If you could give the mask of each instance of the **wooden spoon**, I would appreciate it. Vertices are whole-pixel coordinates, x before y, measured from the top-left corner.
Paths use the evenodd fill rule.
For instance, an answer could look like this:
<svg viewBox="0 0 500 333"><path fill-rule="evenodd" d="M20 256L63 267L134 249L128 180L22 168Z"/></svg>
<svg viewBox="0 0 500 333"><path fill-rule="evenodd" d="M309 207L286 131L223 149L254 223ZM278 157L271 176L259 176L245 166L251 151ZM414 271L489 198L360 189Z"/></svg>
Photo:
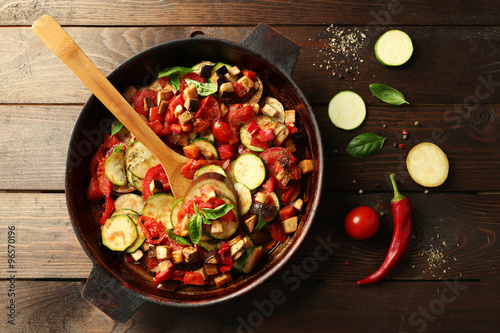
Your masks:
<svg viewBox="0 0 500 333"><path fill-rule="evenodd" d="M89 89L114 115L128 129L157 157L164 169L169 180L172 192L176 198L181 198L184 194L191 181L180 174L180 169L187 163L189 159L171 150L151 129L125 99L98 69L72 39L50 15L44 15L32 24L32 29L35 33L49 48L56 55L72 70Z"/></svg>

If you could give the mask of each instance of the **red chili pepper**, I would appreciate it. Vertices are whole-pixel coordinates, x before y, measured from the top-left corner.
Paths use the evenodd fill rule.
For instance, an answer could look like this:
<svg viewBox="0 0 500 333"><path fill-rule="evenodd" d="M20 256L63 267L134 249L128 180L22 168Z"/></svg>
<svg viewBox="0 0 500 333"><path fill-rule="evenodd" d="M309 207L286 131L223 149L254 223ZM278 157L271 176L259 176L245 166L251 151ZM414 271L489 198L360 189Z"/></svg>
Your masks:
<svg viewBox="0 0 500 333"><path fill-rule="evenodd" d="M358 285L373 283L381 280L387 276L399 263L403 257L409 244L411 225L411 212L409 202L407 198L400 194L395 181L395 175L391 173L390 177L394 190L394 197L391 201L392 210L394 221L394 230L392 240L385 260L381 266L376 272L365 278L357 282Z"/></svg>

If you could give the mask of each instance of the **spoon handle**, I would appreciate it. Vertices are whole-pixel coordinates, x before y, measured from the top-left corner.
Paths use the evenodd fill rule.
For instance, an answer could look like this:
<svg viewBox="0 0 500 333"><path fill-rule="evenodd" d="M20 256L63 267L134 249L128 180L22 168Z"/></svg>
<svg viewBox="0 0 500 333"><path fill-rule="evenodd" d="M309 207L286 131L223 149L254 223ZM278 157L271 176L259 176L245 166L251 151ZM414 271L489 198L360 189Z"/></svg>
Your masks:
<svg viewBox="0 0 500 333"><path fill-rule="evenodd" d="M172 183L175 173L179 173L179 164L188 160L171 150L152 130L142 119L139 115L109 81L99 70L73 40L53 18L49 15L43 15L32 25L32 29L35 33L50 50L63 61L66 66L73 71L88 88L115 116L128 129L159 159L168 177L171 181L172 191L176 188Z"/></svg>

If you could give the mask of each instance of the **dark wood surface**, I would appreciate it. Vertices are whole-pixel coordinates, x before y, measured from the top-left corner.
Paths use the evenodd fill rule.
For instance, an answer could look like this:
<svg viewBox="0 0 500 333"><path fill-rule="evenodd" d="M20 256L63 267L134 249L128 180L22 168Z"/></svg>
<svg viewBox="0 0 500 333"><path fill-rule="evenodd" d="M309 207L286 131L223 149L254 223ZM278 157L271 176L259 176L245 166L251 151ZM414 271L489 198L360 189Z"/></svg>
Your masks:
<svg viewBox="0 0 500 333"><path fill-rule="evenodd" d="M0 135L0 242L2 246L0 270L0 302L4 312L0 331L5 332L230 332L243 328L256 332L496 332L500 326L500 249L497 237L500 233L500 4L496 1L324 1L103 1L65 1L49 2L4 1L0 13L0 91L0 122L4 125ZM302 46L293 77L314 108L325 146L325 181L319 212L305 241L296 254L275 276L240 298L208 308L177 309L146 303L123 325L114 322L79 296L92 266L76 238L65 206L64 177L67 147L76 118L90 93L33 34L29 27L43 13L53 14L105 75L134 54L162 42L188 37L200 30L208 37L240 42L259 21L269 24ZM404 260L381 284L360 288L354 283L374 271L384 258L392 235L391 192L387 174L396 172L402 193L406 194L412 204L412 239ZM450 176L444 184L427 192L409 178L404 162L409 148L422 141L436 141L450 159ZM359 92L368 105L368 117L361 127L349 133L335 128L328 119L327 103L341 89ZM410 62L401 68L386 68L377 62L372 49L377 36L391 28L403 29L412 37L416 50ZM384 214L377 234L368 241L350 240L343 228L344 217L352 208L365 204ZM361 160L348 155L344 149L353 136L367 131L388 137L381 153ZM371 95L367 85L376 82L387 84L403 92L410 104L398 107L384 104ZM9 226L16 226L16 266L15 297L7 295L12 287L6 247ZM310 260L320 240L332 240L336 251L322 262ZM331 43L342 32L358 40L343 53L331 48ZM16 312L15 327L6 321L10 300L15 298ZM403 141L402 130L408 130L408 139ZM404 150L392 146L403 142Z"/></svg>

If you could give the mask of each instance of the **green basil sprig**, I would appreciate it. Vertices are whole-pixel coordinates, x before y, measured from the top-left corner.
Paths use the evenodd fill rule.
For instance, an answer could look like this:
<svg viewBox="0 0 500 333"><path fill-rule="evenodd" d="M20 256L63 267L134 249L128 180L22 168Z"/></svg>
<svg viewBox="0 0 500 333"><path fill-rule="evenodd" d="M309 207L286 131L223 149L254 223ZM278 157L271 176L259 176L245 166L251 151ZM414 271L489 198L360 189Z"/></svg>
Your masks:
<svg viewBox="0 0 500 333"><path fill-rule="evenodd" d="M173 229L169 229L166 231L169 239L174 242L183 245L191 245L189 241L186 239L175 234L174 235Z"/></svg>
<svg viewBox="0 0 500 333"><path fill-rule="evenodd" d="M386 85L378 83L374 83L369 86L370 90L376 97L389 104L395 105L410 104L405 99L402 93L395 89Z"/></svg>
<svg viewBox="0 0 500 333"><path fill-rule="evenodd" d="M178 75L176 74L174 74L169 76L169 83L177 90L181 89L180 88L180 80Z"/></svg>
<svg viewBox="0 0 500 333"><path fill-rule="evenodd" d="M160 78L173 75L174 74L181 76L184 76L185 74L193 72L193 69L191 68L176 66L178 67L175 67L169 68L159 72L158 77L159 78Z"/></svg>
<svg viewBox="0 0 500 333"><path fill-rule="evenodd" d="M253 231L254 232L260 231L262 229L267 225L267 223L262 215L259 215L258 222Z"/></svg>
<svg viewBox="0 0 500 333"><path fill-rule="evenodd" d="M188 86L192 84L196 85L198 95L201 96L208 96L217 92L218 88L217 84L213 83L201 83L197 81L189 79L185 80Z"/></svg>
<svg viewBox="0 0 500 333"><path fill-rule="evenodd" d="M381 137L372 133L368 132L359 135L352 139L348 145L346 150L352 156L360 158L370 156L375 154L381 150L386 139L386 137Z"/></svg>
<svg viewBox="0 0 500 333"><path fill-rule="evenodd" d="M117 134L124 126L120 121L119 123L115 124L112 129L111 134L111 136L113 136Z"/></svg>
<svg viewBox="0 0 500 333"><path fill-rule="evenodd" d="M203 224L211 224L211 220L216 220L225 215L234 208L234 205L226 203L213 209L204 208L200 211L194 203L194 209L196 213L190 218L189 223L189 234L191 241L194 245L199 243L202 234L202 230Z"/></svg>

